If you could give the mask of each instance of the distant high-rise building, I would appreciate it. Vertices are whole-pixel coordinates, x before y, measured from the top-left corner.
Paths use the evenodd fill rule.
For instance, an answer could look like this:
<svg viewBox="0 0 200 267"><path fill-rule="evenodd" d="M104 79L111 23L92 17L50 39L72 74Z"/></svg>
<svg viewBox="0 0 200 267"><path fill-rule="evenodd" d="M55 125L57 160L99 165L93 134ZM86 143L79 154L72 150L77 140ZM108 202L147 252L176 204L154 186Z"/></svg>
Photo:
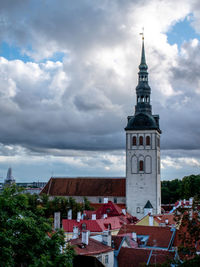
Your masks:
<svg viewBox="0 0 200 267"><path fill-rule="evenodd" d="M12 175L12 168L10 167L7 172L7 176L4 182L6 184L14 184L15 182L15 180L13 176Z"/></svg>

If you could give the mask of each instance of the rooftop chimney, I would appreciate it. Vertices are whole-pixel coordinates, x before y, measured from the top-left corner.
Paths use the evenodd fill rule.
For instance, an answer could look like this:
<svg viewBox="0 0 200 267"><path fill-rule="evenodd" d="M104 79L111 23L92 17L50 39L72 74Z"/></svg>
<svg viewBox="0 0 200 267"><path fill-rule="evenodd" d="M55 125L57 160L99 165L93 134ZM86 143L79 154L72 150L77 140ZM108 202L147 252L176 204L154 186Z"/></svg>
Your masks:
<svg viewBox="0 0 200 267"><path fill-rule="evenodd" d="M135 241L137 241L137 233L136 232L132 232L132 239Z"/></svg>
<svg viewBox="0 0 200 267"><path fill-rule="evenodd" d="M103 231L102 239L102 243L108 246L111 246L111 236L110 231Z"/></svg>
<svg viewBox="0 0 200 267"><path fill-rule="evenodd" d="M54 230L59 229L60 229L60 212L55 212L54 215Z"/></svg>
<svg viewBox="0 0 200 267"><path fill-rule="evenodd" d="M153 226L153 216L151 215L149 215L149 226Z"/></svg>
<svg viewBox="0 0 200 267"><path fill-rule="evenodd" d="M192 197L190 198L189 199L189 205L191 205L192 207L193 201L193 197Z"/></svg>
<svg viewBox="0 0 200 267"><path fill-rule="evenodd" d="M108 203L108 198L104 198L104 204Z"/></svg>
<svg viewBox="0 0 200 267"><path fill-rule="evenodd" d="M77 212L77 222L80 222L81 218L81 212Z"/></svg>
<svg viewBox="0 0 200 267"><path fill-rule="evenodd" d="M72 209L68 210L68 215L67 216L68 220L71 220L72 218Z"/></svg>
<svg viewBox="0 0 200 267"><path fill-rule="evenodd" d="M92 214L92 220L96 220L96 214Z"/></svg>
<svg viewBox="0 0 200 267"><path fill-rule="evenodd" d="M74 226L73 229L73 235L72 239L77 239L79 235L79 228L76 226Z"/></svg>
<svg viewBox="0 0 200 267"><path fill-rule="evenodd" d="M88 245L89 243L89 231L82 231L82 243Z"/></svg>
<svg viewBox="0 0 200 267"><path fill-rule="evenodd" d="M103 214L103 219L107 218L109 216L107 214Z"/></svg>
<svg viewBox="0 0 200 267"><path fill-rule="evenodd" d="M165 219L165 224L167 225L169 223L168 219Z"/></svg>

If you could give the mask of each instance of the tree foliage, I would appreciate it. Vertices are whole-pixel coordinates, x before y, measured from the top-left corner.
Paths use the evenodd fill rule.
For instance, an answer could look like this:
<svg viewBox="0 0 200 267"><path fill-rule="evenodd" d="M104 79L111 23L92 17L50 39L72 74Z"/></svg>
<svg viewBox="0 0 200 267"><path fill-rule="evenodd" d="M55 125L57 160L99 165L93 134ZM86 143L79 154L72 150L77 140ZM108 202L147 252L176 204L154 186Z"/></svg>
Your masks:
<svg viewBox="0 0 200 267"><path fill-rule="evenodd" d="M0 195L0 249L1 253L0 262L0 266L10 266L8 267L17 266L23 267L30 266L34 267L45 266L72 266L73 254L74 254L73 249L69 247L65 248L64 235L63 231L52 231L52 220L48 219L44 216L48 205L49 205L48 199L44 197L44 203L46 200L46 206L44 207L38 204L38 200L35 195L31 196L23 193L15 186L4 188L4 190Z"/></svg>
<svg viewBox="0 0 200 267"><path fill-rule="evenodd" d="M191 176L186 176L181 180L176 179L169 181L162 181L161 184L161 194L162 204L172 204L176 202L177 200L182 199L188 199L195 196L200 195L200 189L199 191L200 185L200 175L189 175Z"/></svg>

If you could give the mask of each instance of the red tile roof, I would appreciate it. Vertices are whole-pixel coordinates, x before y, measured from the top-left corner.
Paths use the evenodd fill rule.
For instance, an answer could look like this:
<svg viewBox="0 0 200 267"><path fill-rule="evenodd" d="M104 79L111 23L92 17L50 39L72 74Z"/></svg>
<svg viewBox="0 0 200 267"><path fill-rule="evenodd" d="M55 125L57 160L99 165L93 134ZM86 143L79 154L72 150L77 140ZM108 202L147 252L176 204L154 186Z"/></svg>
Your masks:
<svg viewBox="0 0 200 267"><path fill-rule="evenodd" d="M141 266L142 263L147 263L149 256L149 255L151 251L146 249L140 249L126 248L122 247L120 250L119 254L117 258L118 262L118 267L137 267Z"/></svg>
<svg viewBox="0 0 200 267"><path fill-rule="evenodd" d="M153 216L156 222L160 224L161 223L163 223L164 225L164 223L169 226L174 225L176 225L176 223L174 219L174 214L162 214L160 215L155 215ZM166 220L168 220L168 223L166 223Z"/></svg>
<svg viewBox="0 0 200 267"><path fill-rule="evenodd" d="M103 206L105 204L103 203L90 203L90 206L94 208L96 210L97 210ZM122 203L117 203L117 207L118 206L122 209L126 209L126 205Z"/></svg>
<svg viewBox="0 0 200 267"><path fill-rule="evenodd" d="M164 248L168 248L170 242L172 237L173 231L172 233L171 228L166 227L152 226L147 226L128 224L130 225L123 225L118 234L118 235L126 233L130 233L134 232L138 235L148 235L149 237L147 244L147 246L152 247L156 246L157 247Z"/></svg>
<svg viewBox="0 0 200 267"><path fill-rule="evenodd" d="M172 259L174 256L174 252L170 252L165 250L153 250L151 255L151 250L145 249L126 248L122 247L117 258L118 260L118 267L135 267L144 266L142 265L143 263L145 267L150 256L150 259L149 264L155 265L154 264L156 263L157 264L162 264L168 260L168 259Z"/></svg>
<svg viewBox="0 0 200 267"><path fill-rule="evenodd" d="M116 249L117 251L119 247L124 237L124 236L113 235L112 237L112 241L114 244L115 251Z"/></svg>
<svg viewBox="0 0 200 267"><path fill-rule="evenodd" d="M90 178L86 177L88 178L50 178L50 179L43 189L40 194L44 193L53 196L108 196L112 196L125 197L125 178Z"/></svg>
<svg viewBox="0 0 200 267"><path fill-rule="evenodd" d="M82 242L81 238L77 238L79 239L74 239L70 240L70 244L74 247L76 254L81 255L97 255L99 254L109 252L114 250L110 247L100 242L93 239L89 238L89 244L87 245L82 246Z"/></svg>
<svg viewBox="0 0 200 267"><path fill-rule="evenodd" d="M106 230L108 230L109 226L111 227L110 230L117 230L121 228L122 224L122 223L119 217L110 217L105 219L89 220L80 220L80 222L77 222L77 220L73 220L63 219L62 222L64 232L73 232L73 228L74 226L78 226L79 229L82 230L82 225L83 223L86 224L86 229L90 231L91 232L102 232Z"/></svg>
<svg viewBox="0 0 200 267"><path fill-rule="evenodd" d="M109 202L104 204L96 211L97 218L102 218L103 215L106 214L109 216L107 217L118 216L124 213L122 213L122 209L111 201L107 201Z"/></svg>

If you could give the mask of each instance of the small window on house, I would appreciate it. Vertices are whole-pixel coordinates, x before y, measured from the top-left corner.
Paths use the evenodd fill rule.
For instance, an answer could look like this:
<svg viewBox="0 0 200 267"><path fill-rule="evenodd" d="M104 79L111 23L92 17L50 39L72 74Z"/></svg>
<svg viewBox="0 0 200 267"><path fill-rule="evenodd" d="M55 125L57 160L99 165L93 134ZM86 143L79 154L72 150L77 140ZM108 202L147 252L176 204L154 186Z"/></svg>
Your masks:
<svg viewBox="0 0 200 267"><path fill-rule="evenodd" d="M139 162L139 171L144 171L144 162L145 161L141 160Z"/></svg>
<svg viewBox="0 0 200 267"><path fill-rule="evenodd" d="M147 136L146 139L146 145L149 146L150 146L150 136Z"/></svg>
<svg viewBox="0 0 200 267"><path fill-rule="evenodd" d="M138 212L136 213L140 213L140 207L137 207L136 211Z"/></svg>
<svg viewBox="0 0 200 267"><path fill-rule="evenodd" d="M87 228L87 227L85 223L83 223L82 226L82 230L86 230Z"/></svg>
<svg viewBox="0 0 200 267"><path fill-rule="evenodd" d="M105 264L108 264L109 262L109 256L107 255L105 255Z"/></svg>
<svg viewBox="0 0 200 267"><path fill-rule="evenodd" d="M99 199L99 203L102 203L102 199L100 197Z"/></svg>
<svg viewBox="0 0 200 267"><path fill-rule="evenodd" d="M143 145L143 136L140 136L139 139L139 145Z"/></svg>
<svg viewBox="0 0 200 267"><path fill-rule="evenodd" d="M117 203L117 198L114 198L114 203Z"/></svg>
<svg viewBox="0 0 200 267"><path fill-rule="evenodd" d="M136 136L133 136L132 141L132 145L135 146L136 146Z"/></svg>

